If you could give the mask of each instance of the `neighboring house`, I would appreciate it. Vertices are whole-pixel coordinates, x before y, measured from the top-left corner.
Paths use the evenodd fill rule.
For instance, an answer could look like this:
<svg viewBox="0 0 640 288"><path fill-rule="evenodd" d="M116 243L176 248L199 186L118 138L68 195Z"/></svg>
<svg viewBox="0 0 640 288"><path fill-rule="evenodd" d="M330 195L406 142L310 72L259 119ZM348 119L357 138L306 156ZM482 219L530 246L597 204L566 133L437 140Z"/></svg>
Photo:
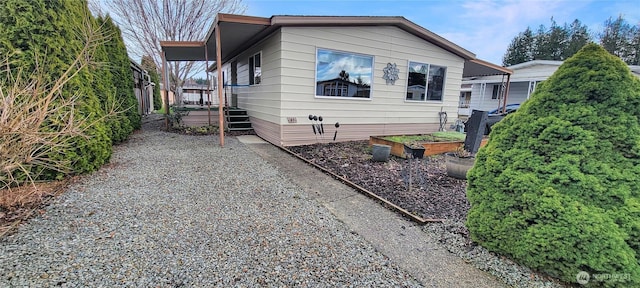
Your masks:
<svg viewBox="0 0 640 288"><path fill-rule="evenodd" d="M216 106L218 105L218 98L216 93L213 89L209 89L207 84L202 84L188 83L190 84L185 84L179 89L181 102L182 104L191 105L198 105L203 106L209 104Z"/></svg>
<svg viewBox="0 0 640 288"><path fill-rule="evenodd" d="M134 61L130 59L130 66L133 72L134 80L134 92L136 97L138 101L138 114L143 115L149 114L155 109L160 107L153 107L153 91L155 83L151 82L150 77L147 71Z"/></svg>
<svg viewBox="0 0 640 288"><path fill-rule="evenodd" d="M420 26L402 17L300 16L276 16L265 18L226 14L218 14L205 39L200 42L161 42L163 59L167 61L209 61L216 63L211 70L222 83L235 88L230 92L233 101L228 105L246 109L255 132L264 139L278 146L309 144L321 141L330 142L337 130L337 141L368 139L371 135L415 134L438 131L445 111L450 125L457 118L459 94L463 76L509 74L511 70L475 58L474 54ZM315 135L309 115L323 116L325 135ZM333 126L339 122L339 129ZM218 97L228 97L223 93Z"/></svg>
<svg viewBox="0 0 640 288"><path fill-rule="evenodd" d="M505 98L506 78L501 76L465 77L462 82L460 97L460 105L457 113L463 118L470 115L471 110L478 110L489 111L505 105L503 104L519 104L528 99L535 90L537 84L549 78L559 67L563 63L562 61L540 60L535 60L506 67L514 72L510 78L508 93ZM640 66L629 66L633 74L640 77Z"/></svg>
<svg viewBox="0 0 640 288"><path fill-rule="evenodd" d="M321 96L349 97L355 97L370 98L370 86L366 84L362 83L351 82L340 78L335 78L333 79L317 81L316 86L316 95Z"/></svg>

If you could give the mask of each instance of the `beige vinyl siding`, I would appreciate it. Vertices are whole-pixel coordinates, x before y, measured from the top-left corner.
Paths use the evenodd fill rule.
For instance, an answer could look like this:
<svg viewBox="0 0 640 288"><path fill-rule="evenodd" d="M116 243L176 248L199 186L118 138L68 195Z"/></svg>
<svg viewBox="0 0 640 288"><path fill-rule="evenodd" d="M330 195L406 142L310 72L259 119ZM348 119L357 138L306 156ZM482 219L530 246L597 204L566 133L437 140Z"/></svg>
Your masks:
<svg viewBox="0 0 640 288"><path fill-rule="evenodd" d="M283 130L283 141L287 144L290 137L296 138L294 124L287 124L287 117L297 117L298 125L306 125L311 123L307 118L309 114L320 115L333 127L334 122L339 122L343 125L354 125L359 124L375 127L386 124L438 124L438 114L441 110L446 111L450 122L456 119L461 78L464 60L436 46L395 27L389 26L370 27L285 27L281 29L282 36L282 112L279 123L286 126ZM315 98L316 48L342 51L374 56L374 66L371 98L367 100L359 99ZM407 66L409 61L414 61L447 67L443 102L431 101L420 103L405 101L407 80ZM400 71L399 78L394 85L387 85L383 77L383 68L389 63L395 63ZM360 139L366 139L369 132L355 129L353 133ZM307 134L307 130L313 136L310 126L299 130ZM345 128L345 134L350 133Z"/></svg>
<svg viewBox="0 0 640 288"><path fill-rule="evenodd" d="M261 83L247 87L239 87L235 89L238 95L238 107L246 109L251 117L274 123L279 123L280 115L280 102L281 98L280 71L281 54L280 49L280 33L275 33L263 41L245 51L236 58L238 67L237 71L238 85L248 85L250 76L248 62L249 57L261 52Z"/></svg>

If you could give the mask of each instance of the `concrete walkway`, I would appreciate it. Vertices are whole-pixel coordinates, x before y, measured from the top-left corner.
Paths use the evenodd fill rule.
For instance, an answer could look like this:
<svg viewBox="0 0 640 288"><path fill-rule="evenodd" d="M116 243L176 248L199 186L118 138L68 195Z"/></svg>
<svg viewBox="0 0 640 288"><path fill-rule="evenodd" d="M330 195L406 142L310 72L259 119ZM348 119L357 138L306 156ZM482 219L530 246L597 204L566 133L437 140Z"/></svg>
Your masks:
<svg viewBox="0 0 640 288"><path fill-rule="evenodd" d="M341 221L345 223L353 232L359 234L369 242L379 251L418 280L428 287L509 287L493 276L472 266L446 250L414 223L385 208L380 204L285 152L254 135L237 136L239 141L245 144L258 155L284 173L289 176L289 180L303 189L312 198L319 202Z"/></svg>

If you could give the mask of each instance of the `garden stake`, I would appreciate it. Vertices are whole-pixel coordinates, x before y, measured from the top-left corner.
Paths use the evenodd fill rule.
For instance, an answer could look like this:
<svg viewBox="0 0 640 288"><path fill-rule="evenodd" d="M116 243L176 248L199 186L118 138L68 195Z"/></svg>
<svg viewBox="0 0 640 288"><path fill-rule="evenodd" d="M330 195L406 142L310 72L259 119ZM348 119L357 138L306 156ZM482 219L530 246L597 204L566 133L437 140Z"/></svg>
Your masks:
<svg viewBox="0 0 640 288"><path fill-rule="evenodd" d="M318 134L321 134L321 132L317 124L317 119L319 118L315 115L314 115L312 120L313 122L313 124Z"/></svg>
<svg viewBox="0 0 640 288"><path fill-rule="evenodd" d="M322 116L318 116L318 120L320 121L321 134L324 134L324 130L322 120L323 122L323 120Z"/></svg>
<svg viewBox="0 0 640 288"><path fill-rule="evenodd" d="M412 168L413 156L408 154L407 153L407 157L409 160L409 172L408 191L411 192L412 188L412 174L413 166Z"/></svg>
<svg viewBox="0 0 640 288"><path fill-rule="evenodd" d="M316 135L316 131L315 126L312 122L312 127L314 135ZM314 116L310 114L308 118L312 121Z"/></svg>
<svg viewBox="0 0 640 288"><path fill-rule="evenodd" d="M320 128L317 123L318 117L314 115L313 118L312 116L314 122L313 122L312 126L313 124L315 128L314 129L318 132L316 133L321 134ZM317 141L317 134L316 136L316 143Z"/></svg>
<svg viewBox="0 0 640 288"><path fill-rule="evenodd" d="M319 126L317 127L320 132L320 134L324 142L324 131L322 121L323 120L322 116L318 116L318 121L321 123L317 125Z"/></svg>
<svg viewBox="0 0 640 288"><path fill-rule="evenodd" d="M336 121L335 126L336 129L334 133L333 141L335 141L337 136L337 128L341 125L337 122Z"/></svg>

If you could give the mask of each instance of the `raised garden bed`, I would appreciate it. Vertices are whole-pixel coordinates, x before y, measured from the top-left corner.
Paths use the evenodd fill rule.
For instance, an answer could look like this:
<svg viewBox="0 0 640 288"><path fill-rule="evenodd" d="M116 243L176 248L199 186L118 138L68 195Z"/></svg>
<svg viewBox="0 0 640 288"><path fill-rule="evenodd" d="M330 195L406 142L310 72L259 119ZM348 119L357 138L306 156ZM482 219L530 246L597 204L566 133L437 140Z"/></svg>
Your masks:
<svg viewBox="0 0 640 288"><path fill-rule="evenodd" d="M369 145L378 144L387 145L391 146L391 154L398 157L405 158L404 144L410 142L419 142L425 149L424 156L429 156L441 154L454 151L464 143L464 133L454 132L437 132L432 134L412 135L375 136L370 136ZM481 147L487 144L488 138L484 138L481 143Z"/></svg>

